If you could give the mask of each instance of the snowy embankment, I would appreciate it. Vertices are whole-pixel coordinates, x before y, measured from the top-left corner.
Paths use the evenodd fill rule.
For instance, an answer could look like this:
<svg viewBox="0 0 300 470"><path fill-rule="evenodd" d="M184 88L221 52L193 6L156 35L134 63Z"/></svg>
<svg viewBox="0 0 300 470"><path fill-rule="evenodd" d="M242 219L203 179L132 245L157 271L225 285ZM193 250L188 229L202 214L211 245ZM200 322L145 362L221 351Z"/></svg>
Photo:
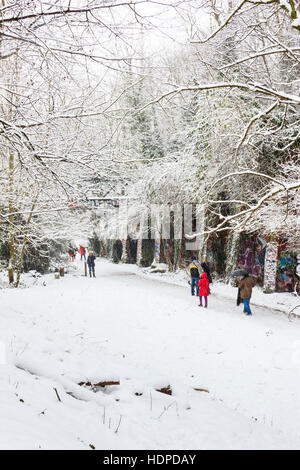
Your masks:
<svg viewBox="0 0 300 470"><path fill-rule="evenodd" d="M213 292L207 310L198 308L195 298L190 296L187 288L160 282L145 274L147 280L135 274L143 272L134 266L118 265L96 259L96 279L82 277L83 267L79 261L64 278L55 280L53 274L34 279L36 285L22 289L4 289L0 291L1 303L0 323L1 357L0 391L1 395L0 448L6 449L110 449L233 449L300 448L299 343L300 321L288 322L286 316L257 307L251 319L241 314L234 303ZM94 384L101 382L117 382L113 385L93 387L78 384L88 382ZM156 391L171 386L172 396Z"/></svg>

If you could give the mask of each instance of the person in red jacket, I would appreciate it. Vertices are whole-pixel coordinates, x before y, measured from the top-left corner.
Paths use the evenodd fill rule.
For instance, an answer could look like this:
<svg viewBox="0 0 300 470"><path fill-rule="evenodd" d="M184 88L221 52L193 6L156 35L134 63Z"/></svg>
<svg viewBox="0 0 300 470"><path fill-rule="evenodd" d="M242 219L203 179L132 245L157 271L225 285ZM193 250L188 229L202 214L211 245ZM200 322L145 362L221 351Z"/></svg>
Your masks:
<svg viewBox="0 0 300 470"><path fill-rule="evenodd" d="M207 277L207 275L204 271L201 276L198 284L199 290L199 298L200 302L199 306L202 306L202 297L204 297L204 301L205 303L204 307L207 308L207 298L210 292L209 289L209 281Z"/></svg>
<svg viewBox="0 0 300 470"><path fill-rule="evenodd" d="M79 248L79 252L81 256L80 260L81 259L82 260L83 256L85 260L86 258L86 253L85 246L84 248L81 244Z"/></svg>

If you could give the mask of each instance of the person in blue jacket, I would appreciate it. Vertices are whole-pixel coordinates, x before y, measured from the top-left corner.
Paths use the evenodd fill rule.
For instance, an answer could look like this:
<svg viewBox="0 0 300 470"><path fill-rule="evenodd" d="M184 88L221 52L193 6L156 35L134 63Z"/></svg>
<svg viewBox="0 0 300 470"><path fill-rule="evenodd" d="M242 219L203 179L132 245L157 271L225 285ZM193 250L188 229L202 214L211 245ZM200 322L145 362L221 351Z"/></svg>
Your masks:
<svg viewBox="0 0 300 470"><path fill-rule="evenodd" d="M95 276L95 259L94 252L92 251L90 251L87 260L87 264L89 269L89 273L90 277L92 277L92 273L94 278Z"/></svg>
<svg viewBox="0 0 300 470"><path fill-rule="evenodd" d="M190 263L189 267L189 271L191 278L191 295L193 296L195 293L195 286L196 288L196 292L198 297L199 290L199 286L198 285L200 277L200 267L196 257L194 255L192 263Z"/></svg>

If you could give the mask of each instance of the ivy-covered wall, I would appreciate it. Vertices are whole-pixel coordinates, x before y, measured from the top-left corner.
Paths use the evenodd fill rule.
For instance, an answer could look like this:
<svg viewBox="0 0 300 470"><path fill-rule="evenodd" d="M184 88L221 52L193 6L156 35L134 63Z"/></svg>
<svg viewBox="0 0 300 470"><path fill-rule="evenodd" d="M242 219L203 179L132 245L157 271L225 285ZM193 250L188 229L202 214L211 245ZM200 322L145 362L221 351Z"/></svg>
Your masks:
<svg viewBox="0 0 300 470"><path fill-rule="evenodd" d="M267 243L267 238L257 234L236 234L224 233L211 235L207 242L206 259L199 259L200 263L204 261L209 265L213 276L225 279L229 279L231 272L238 268L245 269L251 274L258 278L258 285L264 286L265 268L265 258ZM276 275L276 288L277 292L292 291L300 280L300 253L288 249L288 240L282 238L279 242L278 249L277 274L274 270L274 288ZM161 240L160 247L160 262L168 262L167 255L173 264L173 269L184 268L190 263L193 256L197 256L199 253L185 249L185 239L168 241ZM98 246L100 255L111 258L116 263L121 262L123 249L121 240L112 240L107 244L93 236L94 252ZM155 240L150 238L142 240L142 253L140 265L146 268L152 264L155 252ZM126 243L127 263L137 263L137 240L128 238ZM298 276L296 272L298 268Z"/></svg>
<svg viewBox="0 0 300 470"><path fill-rule="evenodd" d="M295 286L298 282L298 290L299 286L300 278L297 274L297 270L299 255L300 252L289 249L288 243L288 239L281 237L278 244L278 256L276 282L276 289L278 292L289 291L294 291Z"/></svg>
<svg viewBox="0 0 300 470"><path fill-rule="evenodd" d="M146 267L150 266L152 264L154 256L154 251L155 245L154 240L149 238L150 239L144 239L142 243L142 251L141 266Z"/></svg>
<svg viewBox="0 0 300 470"><path fill-rule="evenodd" d="M123 249L122 242L119 240L115 240L117 241L114 241L112 249L112 259L114 263L117 263L121 260L122 256Z"/></svg>
<svg viewBox="0 0 300 470"><path fill-rule="evenodd" d="M238 267L247 270L250 274L258 277L258 284L261 285L263 284L266 243L265 239L259 237L255 234L251 235L242 233L240 239L239 251L238 260Z"/></svg>

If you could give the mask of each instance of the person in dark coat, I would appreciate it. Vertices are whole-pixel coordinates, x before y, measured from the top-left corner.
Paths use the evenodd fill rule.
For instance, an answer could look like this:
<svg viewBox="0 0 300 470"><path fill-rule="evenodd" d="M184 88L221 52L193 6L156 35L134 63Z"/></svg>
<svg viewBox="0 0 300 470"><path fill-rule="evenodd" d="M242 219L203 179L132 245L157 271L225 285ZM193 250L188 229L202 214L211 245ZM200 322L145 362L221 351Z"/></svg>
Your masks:
<svg viewBox="0 0 300 470"><path fill-rule="evenodd" d="M69 257L69 261L73 262L75 257L75 254L74 249L70 248L68 251Z"/></svg>
<svg viewBox="0 0 300 470"><path fill-rule="evenodd" d="M212 283L212 279L209 266L204 262L200 264L202 268L204 273L205 272L207 275L207 277L209 281L209 283Z"/></svg>
<svg viewBox="0 0 300 470"><path fill-rule="evenodd" d="M89 269L89 273L90 277L92 277L92 273L94 278L95 276L95 259L96 259L93 252L94 251L90 251L87 260L87 264Z"/></svg>
<svg viewBox="0 0 300 470"><path fill-rule="evenodd" d="M202 306L202 297L204 297L204 301L205 303L204 307L207 308L207 298L210 293L209 286L209 281L207 277L207 275L204 271L204 273L202 273L198 284L199 290L199 302L200 300L199 306L203 307Z"/></svg>
<svg viewBox="0 0 300 470"><path fill-rule="evenodd" d="M252 293L252 289L255 285L256 283L256 279L252 277L250 277L248 273L239 281L238 286L240 293L240 298L243 302L244 306L244 312L248 315L252 315L252 313L250 307L250 300Z"/></svg>

